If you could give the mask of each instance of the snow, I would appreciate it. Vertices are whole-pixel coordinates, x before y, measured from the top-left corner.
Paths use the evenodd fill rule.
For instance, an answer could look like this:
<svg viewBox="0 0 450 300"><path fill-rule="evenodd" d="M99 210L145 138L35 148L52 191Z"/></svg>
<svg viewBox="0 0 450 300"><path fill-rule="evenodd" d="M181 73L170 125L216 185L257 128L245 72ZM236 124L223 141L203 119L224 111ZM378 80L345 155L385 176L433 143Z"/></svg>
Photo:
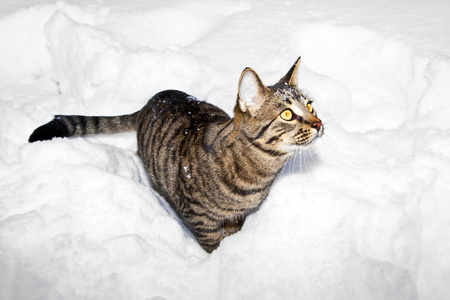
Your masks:
<svg viewBox="0 0 450 300"><path fill-rule="evenodd" d="M138 1L84 1L53 2L41 0L5 1L0 7L0 299L300 299L450 299L450 153L450 108L447 104L450 93L450 25L448 14L450 4L445 1L291 1ZM302 62L299 79L301 87L315 100L314 106L326 127L325 134L314 146L291 159L258 212L251 215L240 232L225 239L217 250L208 255L183 229L162 200L152 192L142 164L137 157L135 135L130 133L111 136L56 140L31 144L26 142L33 129L51 119L54 114L118 115L138 111L154 93L166 89L179 89L217 105L231 114L236 100L238 79L245 66L254 68L265 84L273 84L284 75L301 54Z"/></svg>

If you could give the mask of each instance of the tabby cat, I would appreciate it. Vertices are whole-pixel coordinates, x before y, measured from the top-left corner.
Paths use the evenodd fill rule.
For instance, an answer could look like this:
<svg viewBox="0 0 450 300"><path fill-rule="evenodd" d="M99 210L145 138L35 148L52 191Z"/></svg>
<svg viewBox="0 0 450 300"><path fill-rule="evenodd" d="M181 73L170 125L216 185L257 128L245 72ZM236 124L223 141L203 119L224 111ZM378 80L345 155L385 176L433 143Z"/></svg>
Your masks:
<svg viewBox="0 0 450 300"><path fill-rule="evenodd" d="M324 133L324 128L307 96L297 88L300 57L286 75L274 86L265 86L255 71L247 67L241 74L233 119L217 107L179 91L169 90L157 93L140 111L128 115L109 117L66 116L58 115L50 122L36 129L29 138L29 142L49 140L55 137L70 137L131 131L137 131L138 153L148 173L152 187L171 205L204 249L210 253L218 247L223 238L240 230L247 215L256 210L266 197L272 183L290 157L303 147L308 146Z"/></svg>

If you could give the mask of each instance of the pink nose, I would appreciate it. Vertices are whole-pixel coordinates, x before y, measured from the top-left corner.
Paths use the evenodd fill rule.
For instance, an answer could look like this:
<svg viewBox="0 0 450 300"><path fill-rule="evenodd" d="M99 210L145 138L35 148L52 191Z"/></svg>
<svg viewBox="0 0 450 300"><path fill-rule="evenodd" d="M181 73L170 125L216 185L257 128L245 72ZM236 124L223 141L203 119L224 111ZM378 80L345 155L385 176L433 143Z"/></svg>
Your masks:
<svg viewBox="0 0 450 300"><path fill-rule="evenodd" d="M314 122L312 125L312 127L319 131L320 131L322 124L322 122L320 121L316 121L318 122Z"/></svg>

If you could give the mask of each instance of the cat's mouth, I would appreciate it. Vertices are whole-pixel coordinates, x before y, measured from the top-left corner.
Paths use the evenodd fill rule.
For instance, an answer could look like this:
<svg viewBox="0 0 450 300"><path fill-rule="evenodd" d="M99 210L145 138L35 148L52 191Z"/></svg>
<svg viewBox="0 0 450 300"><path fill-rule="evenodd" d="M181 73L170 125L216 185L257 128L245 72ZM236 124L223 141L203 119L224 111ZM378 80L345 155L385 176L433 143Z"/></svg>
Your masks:
<svg viewBox="0 0 450 300"><path fill-rule="evenodd" d="M298 145L298 146L303 147L307 147L313 144L319 137L317 134L316 136L311 139L308 140Z"/></svg>
<svg viewBox="0 0 450 300"><path fill-rule="evenodd" d="M294 145L292 146L298 146L295 148L302 147L306 147L312 145L318 138L322 137L324 133L324 129L322 125L317 131L313 133L313 137L304 137L304 136L299 139L296 139Z"/></svg>
<svg viewBox="0 0 450 300"><path fill-rule="evenodd" d="M323 125L321 125L314 137L310 140L309 145L315 142L318 138L322 137L324 133L324 129Z"/></svg>
<svg viewBox="0 0 450 300"><path fill-rule="evenodd" d="M321 136L319 133L315 135L316 136L312 138L306 145L307 146L312 145L317 139L321 137Z"/></svg>

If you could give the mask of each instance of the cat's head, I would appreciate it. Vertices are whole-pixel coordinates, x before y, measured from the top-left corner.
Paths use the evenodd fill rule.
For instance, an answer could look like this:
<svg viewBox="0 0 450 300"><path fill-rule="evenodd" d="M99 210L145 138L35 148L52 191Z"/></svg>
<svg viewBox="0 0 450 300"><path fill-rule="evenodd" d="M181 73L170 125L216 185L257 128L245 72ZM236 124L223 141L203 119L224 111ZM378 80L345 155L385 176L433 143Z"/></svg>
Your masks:
<svg viewBox="0 0 450 300"><path fill-rule="evenodd" d="M242 72L239 83L239 89L237 103L235 109L235 117L237 125L250 141L254 141L266 149L278 152L292 152L298 150L300 146L305 146L309 145L324 134L324 128L313 107L312 102L298 87L298 74L300 61L300 57L288 72L279 82L272 86L265 86L256 72L252 68L247 68Z"/></svg>

